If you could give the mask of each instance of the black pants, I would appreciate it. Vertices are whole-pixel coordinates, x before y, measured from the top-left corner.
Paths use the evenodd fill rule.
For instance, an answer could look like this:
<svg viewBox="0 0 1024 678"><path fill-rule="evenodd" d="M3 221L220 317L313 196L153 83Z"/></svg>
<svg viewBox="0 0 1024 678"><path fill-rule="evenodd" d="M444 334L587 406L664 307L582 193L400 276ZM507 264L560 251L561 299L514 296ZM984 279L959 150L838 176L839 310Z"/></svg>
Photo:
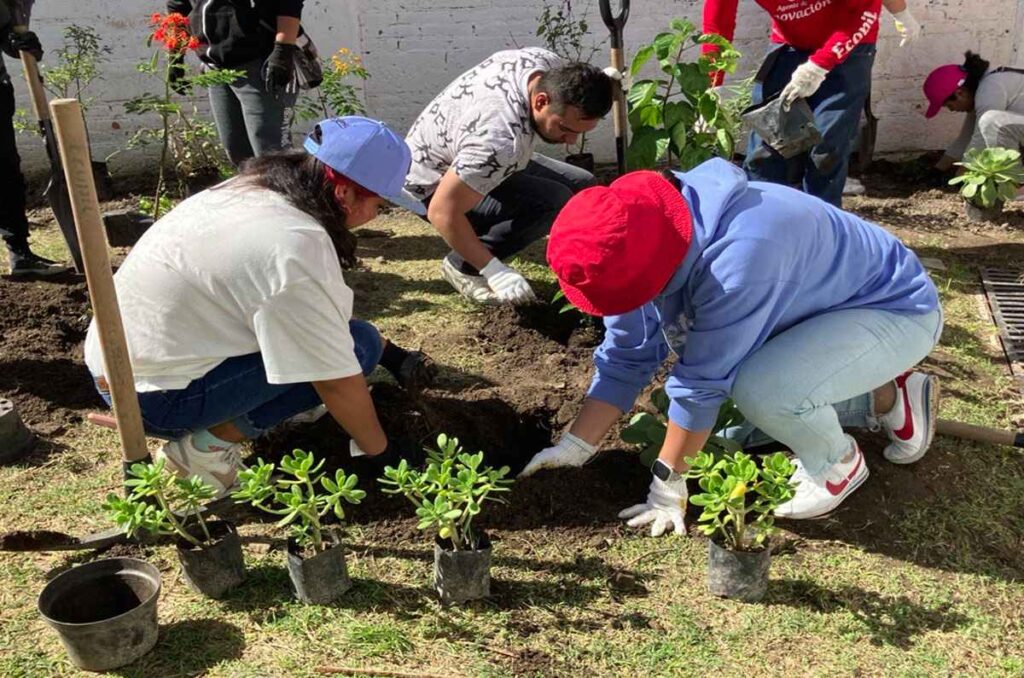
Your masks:
<svg viewBox="0 0 1024 678"><path fill-rule="evenodd" d="M1 56L0 59L0 230L9 249L22 250L28 248L28 222L26 214L25 181L20 169L20 157L18 153L13 122L15 107L13 86Z"/></svg>

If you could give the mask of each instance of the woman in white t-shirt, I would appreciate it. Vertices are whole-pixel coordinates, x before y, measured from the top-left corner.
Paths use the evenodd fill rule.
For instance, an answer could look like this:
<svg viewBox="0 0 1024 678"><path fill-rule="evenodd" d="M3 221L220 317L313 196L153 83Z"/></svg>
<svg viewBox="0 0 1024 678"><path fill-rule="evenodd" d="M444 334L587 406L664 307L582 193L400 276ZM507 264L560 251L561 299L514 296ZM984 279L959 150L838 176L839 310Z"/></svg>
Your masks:
<svg viewBox="0 0 1024 678"><path fill-rule="evenodd" d="M353 293L343 279L342 268L355 262L355 238L349 230L373 220L385 199L422 213L422 205L401 189L411 161L406 143L382 123L359 117L323 120L306 139L305 150L260 156L246 164L238 177L186 200L150 228L114 276L146 432L169 439L158 454L182 475L199 475L223 494L233 487L240 463L239 442L256 437L288 419L324 405L363 452L381 459L393 459L403 452L381 429L365 379L379 362L403 382L430 380L433 366L423 354L406 351L382 338L373 324L352 318ZM93 324L86 338L85 358L102 396L109 401L98 335Z"/></svg>

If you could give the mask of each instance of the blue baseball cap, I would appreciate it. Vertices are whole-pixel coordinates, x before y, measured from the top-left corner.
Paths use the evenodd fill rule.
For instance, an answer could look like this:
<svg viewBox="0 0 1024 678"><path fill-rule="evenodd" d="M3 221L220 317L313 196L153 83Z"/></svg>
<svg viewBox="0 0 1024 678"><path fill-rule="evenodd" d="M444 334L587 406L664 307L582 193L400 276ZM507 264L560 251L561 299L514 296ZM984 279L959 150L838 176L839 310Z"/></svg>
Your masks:
<svg viewBox="0 0 1024 678"><path fill-rule="evenodd" d="M321 162L368 190L399 206L421 215L426 215L426 210L422 202L403 188L411 163L411 153L406 143L382 122L359 116L345 116L326 119L317 124L305 139L304 148Z"/></svg>

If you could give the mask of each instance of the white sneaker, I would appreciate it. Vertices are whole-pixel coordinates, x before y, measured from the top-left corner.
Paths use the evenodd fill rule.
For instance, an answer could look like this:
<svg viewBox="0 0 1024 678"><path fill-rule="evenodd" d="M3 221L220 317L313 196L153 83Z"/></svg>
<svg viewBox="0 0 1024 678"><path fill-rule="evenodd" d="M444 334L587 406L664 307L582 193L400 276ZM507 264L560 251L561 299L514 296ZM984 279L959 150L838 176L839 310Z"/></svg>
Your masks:
<svg viewBox="0 0 1024 678"><path fill-rule="evenodd" d="M855 196L864 195L866 191L865 187L857 178L847 177L844 185L843 194L845 196Z"/></svg>
<svg viewBox="0 0 1024 678"><path fill-rule="evenodd" d="M241 462L240 444L233 444L221 451L204 452L197 449L192 445L190 434L182 438L165 443L156 454L157 459L165 459L168 467L175 471L180 477L198 476L205 482L213 486L217 493L217 499L237 489L236 481L239 470L245 467Z"/></svg>
<svg viewBox="0 0 1024 678"><path fill-rule="evenodd" d="M778 518L799 519L810 519L823 517L835 509L868 478L869 472L862 453L854 439L847 434L854 453L853 457L848 461L840 461L819 475L813 476L805 470L799 459L794 462L797 468L791 480L798 485L794 498L777 508L774 513Z"/></svg>
<svg viewBox="0 0 1024 678"><path fill-rule="evenodd" d="M444 279L449 282L456 291L464 297L477 303L491 305L501 304L499 298L488 285L485 278L481 275L471 275L462 273L445 257L442 262L441 268Z"/></svg>
<svg viewBox="0 0 1024 678"><path fill-rule="evenodd" d="M917 461L925 455L934 437L940 394L939 382L937 377L918 372L908 372L896 378L895 383L897 391L896 403L890 412L877 418L892 442L884 449L883 456L891 462L898 464L909 464Z"/></svg>

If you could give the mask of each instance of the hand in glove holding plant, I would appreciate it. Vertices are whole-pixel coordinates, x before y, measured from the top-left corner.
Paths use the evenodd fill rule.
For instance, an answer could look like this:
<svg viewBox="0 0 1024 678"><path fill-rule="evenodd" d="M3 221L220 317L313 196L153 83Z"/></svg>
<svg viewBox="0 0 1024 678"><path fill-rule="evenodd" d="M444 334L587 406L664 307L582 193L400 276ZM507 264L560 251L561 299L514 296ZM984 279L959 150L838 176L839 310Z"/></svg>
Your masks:
<svg viewBox="0 0 1024 678"><path fill-rule="evenodd" d="M620 512L617 517L627 520L627 526L638 527L651 524L650 536L655 537L662 536L671 525L675 534L680 535L685 533L684 518L688 495L685 478L672 470L670 466L657 459L652 468L654 475L646 502L632 506Z"/></svg>
<svg viewBox="0 0 1024 678"><path fill-rule="evenodd" d="M921 26L911 13L909 7L901 11L893 13L893 17L895 21L897 30L902 36L899 46L903 47L914 42L920 37L922 30Z"/></svg>
<svg viewBox="0 0 1024 678"><path fill-rule="evenodd" d="M479 271L485 278L488 285L498 298L501 303L517 305L530 303L536 301L536 296L526 279L519 273L501 262L498 258L494 257Z"/></svg>
<svg viewBox="0 0 1024 678"><path fill-rule="evenodd" d="M264 85L267 92L275 95L283 93L292 80L295 72L295 58L298 48L295 44L280 42L275 42L273 50L267 59L264 68Z"/></svg>
<svg viewBox="0 0 1024 678"><path fill-rule="evenodd" d="M818 90L828 74L827 70L808 60L799 66L793 73L789 82L784 88L781 93L782 106L783 110L788 110L797 99L810 97Z"/></svg>
<svg viewBox="0 0 1024 678"><path fill-rule="evenodd" d="M580 467L591 459L596 454L596 447L570 433L565 433L557 445L545 449L535 455L517 477L521 478L529 476L542 469L565 467Z"/></svg>

